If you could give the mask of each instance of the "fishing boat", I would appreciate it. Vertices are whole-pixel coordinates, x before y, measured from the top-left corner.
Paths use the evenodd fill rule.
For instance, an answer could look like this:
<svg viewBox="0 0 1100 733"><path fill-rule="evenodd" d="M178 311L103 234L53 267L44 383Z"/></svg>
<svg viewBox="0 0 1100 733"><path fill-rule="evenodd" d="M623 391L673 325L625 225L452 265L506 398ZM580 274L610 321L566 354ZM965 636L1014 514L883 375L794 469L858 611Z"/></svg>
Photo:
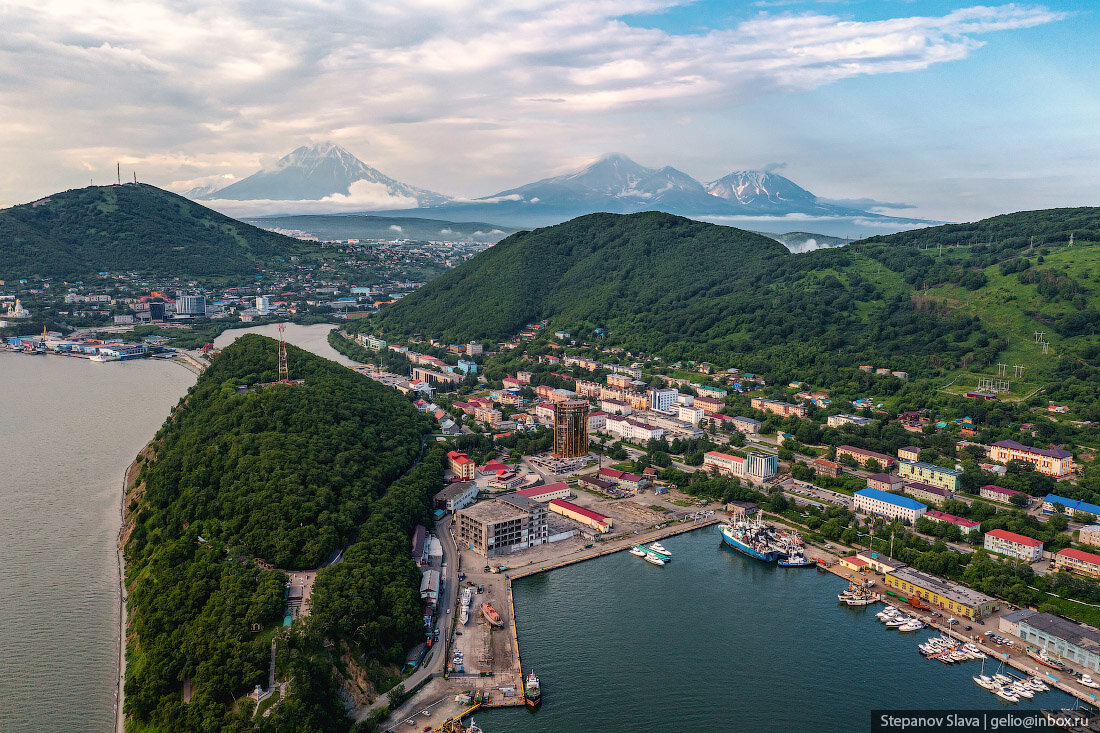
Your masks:
<svg viewBox="0 0 1100 733"><path fill-rule="evenodd" d="M483 733L482 729L471 719L469 725L466 729L465 733Z"/></svg>
<svg viewBox="0 0 1100 733"><path fill-rule="evenodd" d="M483 603L480 608L482 615L492 626L503 627L503 621L500 615L490 603Z"/></svg>
<svg viewBox="0 0 1100 733"><path fill-rule="evenodd" d="M648 553L645 557L646 562L655 565L659 566L663 566L666 561L653 553Z"/></svg>
<svg viewBox="0 0 1100 733"><path fill-rule="evenodd" d="M1043 665L1061 671L1068 671L1065 664L1048 656L1045 650L1040 650L1034 647L1027 647L1026 652L1028 656Z"/></svg>
<svg viewBox="0 0 1100 733"><path fill-rule="evenodd" d="M768 527L757 521L740 521L735 523L731 522L720 526L720 532L723 543L748 556L764 562L776 562L780 553L772 547L771 534Z"/></svg>
<svg viewBox="0 0 1100 733"><path fill-rule="evenodd" d="M799 548L777 558L777 565L781 567L809 567L816 566L817 562L815 559L805 557L802 550Z"/></svg>
<svg viewBox="0 0 1100 733"><path fill-rule="evenodd" d="M629 551L632 555L643 558L647 556L647 552L639 546L635 545L636 546L631 547Z"/></svg>
<svg viewBox="0 0 1100 733"><path fill-rule="evenodd" d="M541 705L542 699L541 687L539 678L532 672L527 675L524 684L524 692L525 704L532 709L536 709Z"/></svg>

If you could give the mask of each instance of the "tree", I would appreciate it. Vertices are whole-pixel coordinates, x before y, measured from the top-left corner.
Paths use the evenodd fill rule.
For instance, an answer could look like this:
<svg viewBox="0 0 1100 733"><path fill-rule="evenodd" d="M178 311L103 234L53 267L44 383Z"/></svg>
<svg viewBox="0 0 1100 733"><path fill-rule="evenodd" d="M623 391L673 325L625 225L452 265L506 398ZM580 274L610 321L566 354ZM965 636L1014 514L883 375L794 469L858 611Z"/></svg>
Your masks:
<svg viewBox="0 0 1100 733"><path fill-rule="evenodd" d="M1009 502L1018 507L1022 507L1027 506L1030 502L1030 496L1023 493L1017 493L1010 496Z"/></svg>
<svg viewBox="0 0 1100 733"><path fill-rule="evenodd" d="M1047 523L1050 529L1056 532L1063 532L1068 528L1069 520L1067 516L1062 512L1057 512L1049 517Z"/></svg>
<svg viewBox="0 0 1100 733"><path fill-rule="evenodd" d="M874 473L881 473L883 469L881 464L877 460L873 458L868 458L863 465L863 469L869 472Z"/></svg>

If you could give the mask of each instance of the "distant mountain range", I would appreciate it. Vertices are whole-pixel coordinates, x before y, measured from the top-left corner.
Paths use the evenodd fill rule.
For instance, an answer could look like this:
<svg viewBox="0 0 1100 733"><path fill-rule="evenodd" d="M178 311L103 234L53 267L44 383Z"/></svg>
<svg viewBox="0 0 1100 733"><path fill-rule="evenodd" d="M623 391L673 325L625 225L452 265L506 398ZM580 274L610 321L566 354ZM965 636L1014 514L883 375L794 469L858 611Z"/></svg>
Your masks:
<svg viewBox="0 0 1100 733"><path fill-rule="evenodd" d="M554 224L593 212L628 213L655 210L696 218L737 216L778 217L794 214L817 217L856 217L904 222L910 226L934 223L921 220L901 219L825 201L781 175L765 170L736 171L705 185L674 167L648 168L621 154L609 154L578 170L471 200L460 200L402 183L369 166L338 145L323 143L298 148L272 167L220 188L207 185L190 190L185 195L198 200L227 203L212 205L235 215L243 215L372 212L394 216L443 218L455 221L486 221L518 228ZM251 212L241 207L251 201L264 209ZM270 210L277 203L279 211Z"/></svg>

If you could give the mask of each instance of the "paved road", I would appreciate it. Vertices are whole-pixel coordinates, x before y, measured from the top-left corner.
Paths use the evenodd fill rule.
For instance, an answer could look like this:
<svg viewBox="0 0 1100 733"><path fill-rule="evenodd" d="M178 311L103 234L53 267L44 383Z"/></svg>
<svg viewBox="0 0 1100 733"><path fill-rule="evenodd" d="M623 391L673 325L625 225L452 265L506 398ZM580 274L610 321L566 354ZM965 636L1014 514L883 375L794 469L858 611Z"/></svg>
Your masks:
<svg viewBox="0 0 1100 733"><path fill-rule="evenodd" d="M405 690L411 690L425 680L443 671L446 660L446 643L449 638L454 619L453 609L456 603L458 586L458 557L450 536L451 517L447 516L436 524L435 532L443 547L443 566L446 573L442 576L443 590L439 605L440 615L437 622L440 638L439 642L433 644L428 662L402 682ZM379 695L370 705L358 708L352 716L358 721L364 720L374 710L384 705L388 705L388 695Z"/></svg>

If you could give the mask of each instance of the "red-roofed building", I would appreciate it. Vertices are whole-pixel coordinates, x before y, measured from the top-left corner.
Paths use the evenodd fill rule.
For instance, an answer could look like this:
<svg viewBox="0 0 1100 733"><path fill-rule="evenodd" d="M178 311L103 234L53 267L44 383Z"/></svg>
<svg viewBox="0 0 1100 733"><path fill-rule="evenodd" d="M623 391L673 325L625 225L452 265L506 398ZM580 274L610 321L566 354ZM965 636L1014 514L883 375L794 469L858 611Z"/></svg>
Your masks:
<svg viewBox="0 0 1100 733"><path fill-rule="evenodd" d="M563 499L554 499L548 503L549 510L585 525L602 533L609 532L613 525L611 518Z"/></svg>
<svg viewBox="0 0 1100 733"><path fill-rule="evenodd" d="M475 473L476 465L466 454L455 451L451 451L447 453L448 467L453 474L461 481L469 481L474 479Z"/></svg>
<svg viewBox="0 0 1100 733"><path fill-rule="evenodd" d="M483 475L496 474L502 471L507 472L512 471L512 468L496 460L491 460L487 463L477 467L477 471Z"/></svg>
<svg viewBox="0 0 1100 733"><path fill-rule="evenodd" d="M980 488L980 497L987 499L1009 503L1012 496L1023 493L995 485L985 485Z"/></svg>
<svg viewBox="0 0 1100 733"><path fill-rule="evenodd" d="M601 468L598 473L598 477L603 480L607 481L622 488L636 491L640 486L642 478L633 474L610 468Z"/></svg>
<svg viewBox="0 0 1100 733"><path fill-rule="evenodd" d="M929 519L954 525L959 528L961 534L965 537L980 529L980 523L976 521L964 518L938 511L929 509L923 516Z"/></svg>
<svg viewBox="0 0 1100 733"><path fill-rule="evenodd" d="M1042 555L1043 545L1041 541L1016 533L1001 529L995 529L986 533L984 545L985 549L1001 554L1020 559L1030 563L1038 561Z"/></svg>
<svg viewBox="0 0 1100 733"><path fill-rule="evenodd" d="M1100 577L1100 555L1072 548L1065 548L1054 555L1055 567L1060 570L1064 569L1073 572L1094 577Z"/></svg>
<svg viewBox="0 0 1100 733"><path fill-rule="evenodd" d="M862 467L870 460L875 460L883 470L889 471L895 464L896 460L892 457L872 451L847 445L837 446L836 453L836 457L838 461L844 456L850 456L858 465Z"/></svg>
<svg viewBox="0 0 1100 733"><path fill-rule="evenodd" d="M849 557L841 558L839 561L840 565L849 569L859 572L864 572L868 562L859 556L851 556Z"/></svg>
<svg viewBox="0 0 1100 733"><path fill-rule="evenodd" d="M557 482L542 486L538 486L519 490L514 493L539 502L546 503L556 499L567 499L572 495L570 488L566 482Z"/></svg>
<svg viewBox="0 0 1100 733"><path fill-rule="evenodd" d="M835 478L839 476L843 473L843 467L838 463L822 458L815 458L812 462L812 466L817 473L823 475Z"/></svg>

